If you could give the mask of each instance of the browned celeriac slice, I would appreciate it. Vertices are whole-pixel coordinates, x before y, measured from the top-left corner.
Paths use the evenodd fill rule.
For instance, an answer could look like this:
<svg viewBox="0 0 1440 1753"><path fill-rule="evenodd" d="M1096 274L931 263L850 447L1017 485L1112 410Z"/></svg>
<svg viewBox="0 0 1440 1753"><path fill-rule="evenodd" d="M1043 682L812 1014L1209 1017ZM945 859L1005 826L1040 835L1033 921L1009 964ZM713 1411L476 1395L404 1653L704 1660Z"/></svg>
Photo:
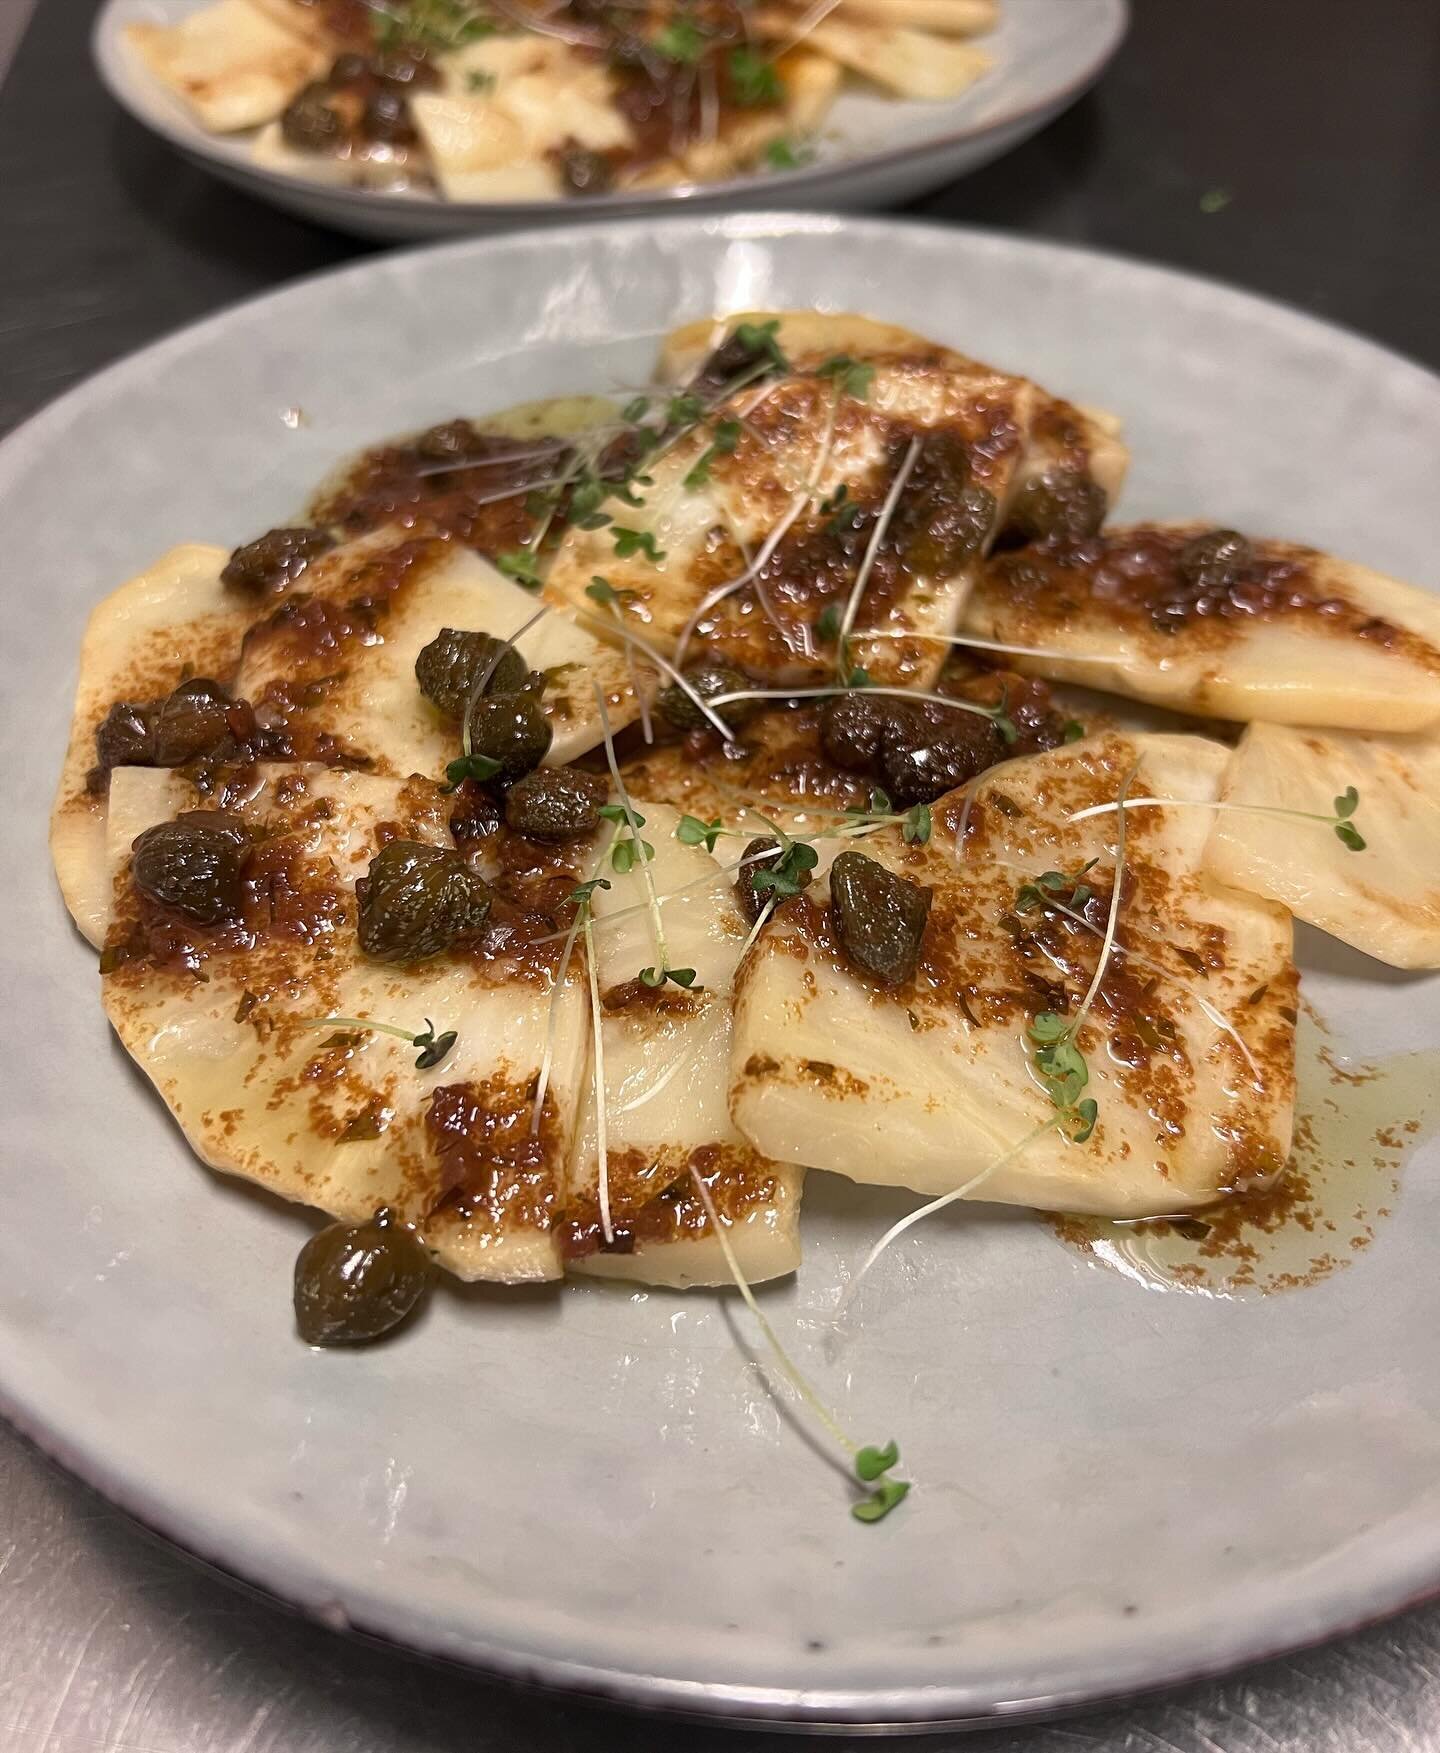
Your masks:
<svg viewBox="0 0 1440 1753"><path fill-rule="evenodd" d="M301 88L324 73L330 58L323 46L282 24L252 0L215 0L168 25L141 22L127 26L127 39L152 74L187 105L202 126L213 132L231 132L257 126L276 118Z"/></svg>
<svg viewBox="0 0 1440 1753"><path fill-rule="evenodd" d="M614 81L603 63L563 42L541 35L496 35L465 46L441 57L442 88L412 94L410 107L444 193L454 200L531 199L558 196L562 191L559 167L548 155L570 145L594 152L629 149L634 141L632 127L614 103Z"/></svg>
<svg viewBox="0 0 1440 1753"><path fill-rule="evenodd" d="M1236 719L1378 731L1413 731L1440 723L1440 597L1304 546L1272 540L1251 540L1243 568L1229 580L1204 572L1199 541L1230 536L1190 523L1110 529L1094 540L1059 546L1044 545L993 556L971 596L962 622L966 633L1046 650L1046 657L1015 659L1015 668L1056 679L1083 683L1179 710Z"/></svg>
<svg viewBox="0 0 1440 1753"><path fill-rule="evenodd" d="M457 544L396 530L380 530L337 548L309 565L299 589L257 620L245 637L236 690L259 709L282 715L298 755L365 761L373 771L442 777L447 762L460 753L458 727L444 719L419 690L414 668L417 655L445 626L511 638L543 605L477 554ZM562 607L547 611L517 642L523 658L546 678L541 700L554 732L547 764L565 764L601 740L594 686L603 688L613 722L626 725L639 711L625 654L599 643Z"/></svg>
<svg viewBox="0 0 1440 1753"><path fill-rule="evenodd" d="M793 368L781 379L751 384L724 398L710 419L668 443L644 465L643 505L619 506L606 529L567 531L547 579L546 598L595 615L586 593L599 575L621 594L622 623L672 658L704 650L773 685L804 686L834 678L838 657L835 633L821 625L826 616L853 630L848 656L877 682L928 687L940 670L984 546L1009 507L1028 432L1045 400L1034 386L864 318L809 315L779 319L779 341ZM666 345L663 375L711 350L733 324L691 327ZM989 495L989 532L957 498L975 487ZM820 369L842 355L868 368L863 382L851 389L843 371ZM711 440L721 419L739 423L726 429L733 449L714 450ZM835 497L843 486L845 508L837 527ZM623 553L637 536L647 545Z"/></svg>
<svg viewBox="0 0 1440 1753"><path fill-rule="evenodd" d="M941 101L958 97L993 67L992 57L972 43L879 19L849 20L842 5L803 31L806 45L903 98L922 101ZM756 14L755 29L785 39L787 15L768 8Z"/></svg>
<svg viewBox="0 0 1440 1753"><path fill-rule="evenodd" d="M694 985L647 986L638 976L661 963L646 881L639 864L622 873L604 853L612 841L608 826L598 842L598 868L612 887L595 891L593 939L602 1015L600 1047L582 1100L569 1181L567 1267L573 1271L678 1287L729 1282L729 1270L693 1181L691 1168L703 1179L746 1278L753 1283L793 1271L799 1263L798 1217L803 1168L764 1160L736 1131L727 1109L733 977L748 930L720 864L739 857L725 841L718 857L674 838L680 815L669 807L636 799L632 805L645 822L640 835L655 851L646 866L659 906L669 967L694 970ZM603 1069L608 1208L618 1247L605 1247L598 1182L597 1065Z"/></svg>
<svg viewBox="0 0 1440 1753"><path fill-rule="evenodd" d="M953 349L938 346L901 327L862 315L799 311L755 311L691 322L672 331L663 342L658 374L668 383L684 384L694 377L708 356L740 322L779 321L777 341L788 357L822 360L842 353L864 361L875 355L914 353L925 349L933 359L966 372L985 373L991 368ZM1103 491L1107 504L1113 508L1123 488L1130 460L1117 417L1103 410L1077 407L1030 384L1030 417L1012 485L1011 500L1027 484L1057 472L1087 476Z"/></svg>
<svg viewBox="0 0 1440 1753"><path fill-rule="evenodd" d="M1028 1026L1040 1012L1075 1019L1099 963L1114 890L1117 816L1070 823L1073 812L1117 799L1130 775L1133 794L1215 799L1230 751L1197 737L1101 736L992 769L977 781L968 811L961 791L935 805L929 843L907 846L893 828L858 843L858 851L934 893L915 976L889 989L858 972L836 935L822 884L783 905L738 974L732 1069L732 1111L739 1129L765 1154L927 1194L949 1194L989 1170L968 1196L1040 1208L1131 1218L1193 1208L1276 1177L1288 1159L1294 1094L1293 1037L1297 983L1288 914L1277 905L1218 884L1201 866L1211 818L1207 810L1129 811L1114 951L1077 1036L1098 1113L1092 1137L1074 1144L1046 1124L1056 1112L1036 1075ZM1046 907L1025 907L1019 889L1049 872L1069 873ZM1092 891L1069 908L1076 881Z"/></svg>
<svg viewBox="0 0 1440 1753"><path fill-rule="evenodd" d="M1257 724L1248 727L1226 772L1220 795L1223 802L1243 807L1217 813L1205 850L1205 864L1217 879L1280 902L1298 918L1397 968L1440 968L1440 732L1409 736L1370 735ZM1353 785L1360 796L1354 822L1366 848L1356 853L1321 822L1309 826L1287 814L1260 814L1256 810L1302 811L1329 817L1337 796Z"/></svg>
<svg viewBox="0 0 1440 1753"><path fill-rule="evenodd" d="M386 1203L419 1225L443 1265L463 1278L520 1281L558 1277L557 1227L588 1033L583 985L574 972L552 1001L555 946L514 947L514 923L502 922L480 952L459 949L410 966L371 961L357 948L355 885L380 844L396 836L447 846L450 800L431 784L302 766L236 770L237 796L198 793L181 774L121 768L112 776L111 849L117 900L103 979L104 1007L122 1042L162 1095L197 1153L209 1164L341 1218L360 1219ZM140 900L129 879L130 842L143 829L186 810L219 808L239 814L267 835L251 861L243 919L231 925L195 927ZM330 1016L372 1019L409 1029L459 1033L450 1055L434 1070L416 1069L416 1048L384 1033L307 1025ZM552 1043L548 1091L538 1136L531 1132L533 1092L548 1040Z"/></svg>
<svg viewBox="0 0 1440 1753"><path fill-rule="evenodd" d="M62 893L75 924L93 944L102 941L110 914L111 884L105 853L106 786L88 787L87 776L96 762L95 730L115 702L161 699L188 675L208 676L227 687L233 680L247 614L219 580L227 551L200 544L184 544L165 553L155 564L102 599L91 612L82 643L70 736L51 819L51 852Z"/></svg>
<svg viewBox="0 0 1440 1753"><path fill-rule="evenodd" d="M783 94L782 105L753 114L730 112L712 137L702 136L683 145L669 162L675 174L663 182L716 181L751 167L774 142L811 136L820 129L838 93L842 75L835 61L797 49L782 56L775 66ZM621 175L621 186L661 186L663 181L641 168L634 176Z"/></svg>
<svg viewBox="0 0 1440 1753"><path fill-rule="evenodd" d="M979 35L994 29L999 19L998 0L842 0L837 10L842 18L851 18L875 25L899 25L942 35Z"/></svg>

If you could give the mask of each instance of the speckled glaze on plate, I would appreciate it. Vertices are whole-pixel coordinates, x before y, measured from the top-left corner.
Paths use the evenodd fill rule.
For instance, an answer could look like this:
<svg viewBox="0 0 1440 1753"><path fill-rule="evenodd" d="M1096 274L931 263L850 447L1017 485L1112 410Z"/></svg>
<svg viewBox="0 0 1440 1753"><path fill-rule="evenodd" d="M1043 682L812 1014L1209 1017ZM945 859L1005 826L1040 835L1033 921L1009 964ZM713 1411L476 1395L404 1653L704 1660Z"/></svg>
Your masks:
<svg viewBox="0 0 1440 1753"><path fill-rule="evenodd" d="M837 218L762 215L596 226L381 257L238 307L125 361L65 397L0 446L7 591L3 785L7 1160L0 1252L0 1402L15 1422L121 1504L194 1550L322 1616L503 1674L648 1705L809 1725L961 1723L1132 1691L1303 1643L1393 1609L1440 1583L1439 1153L1417 1150L1371 1248L1311 1290L1255 1301L1156 1293L1066 1248L1028 1215L969 1207L908 1235L880 1268L859 1335L836 1353L823 1327L843 1275L906 1200L811 1177L803 1274L765 1301L862 1436L900 1438L915 1497L878 1529L850 1521L841 1488L749 1371L730 1299L589 1286L531 1293L447 1292L397 1343L366 1353L310 1353L292 1334L287 1284L304 1217L203 1171L105 1028L90 954L67 924L45 855L45 824L85 613L97 597L176 540L237 541L290 517L334 460L364 442L457 412L642 378L664 327L711 310L798 304L871 311L1123 414L1136 458L1126 515L1186 514L1305 538L1434 586L1440 383L1365 341L1241 294L1146 266L998 236ZM1305 933L1306 994L1333 1024L1332 1050L1378 1058L1440 1038L1440 981L1397 974Z"/></svg>
<svg viewBox="0 0 1440 1753"><path fill-rule="evenodd" d="M858 208L892 205L974 170L1009 151L1082 96L1119 48L1129 23L1129 0L1004 0L1001 25L982 41L997 63L991 73L955 100L912 104L847 87L827 119L813 164L789 172L759 174L676 190L535 202L447 202L423 193L381 193L330 187L256 166L248 138L210 135L195 122L183 104L149 74L125 42L124 26L135 21L169 22L194 9L199 0L107 0L96 20L91 46L97 67L111 94L137 119L197 163L258 197L344 231L383 238L420 240L517 227L676 212L681 206L709 211L781 205Z"/></svg>

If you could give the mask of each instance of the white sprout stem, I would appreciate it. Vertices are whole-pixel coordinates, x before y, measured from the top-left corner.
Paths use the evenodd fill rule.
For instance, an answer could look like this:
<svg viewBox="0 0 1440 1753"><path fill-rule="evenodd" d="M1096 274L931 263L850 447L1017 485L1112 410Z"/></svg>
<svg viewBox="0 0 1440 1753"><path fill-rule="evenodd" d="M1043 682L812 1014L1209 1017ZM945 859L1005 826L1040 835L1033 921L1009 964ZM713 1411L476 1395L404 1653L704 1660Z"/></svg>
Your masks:
<svg viewBox="0 0 1440 1753"><path fill-rule="evenodd" d="M813 33L838 6L842 0L815 0L799 20L794 32L787 38L768 57L770 64L775 63Z"/></svg>
<svg viewBox="0 0 1440 1753"><path fill-rule="evenodd" d="M603 695L598 685L591 683L601 720L606 759L630 831L634 858L639 867L646 892L657 956L657 969L663 974L669 965L660 906L648 855L641 837L639 823L619 768L610 722Z"/></svg>
<svg viewBox="0 0 1440 1753"><path fill-rule="evenodd" d="M919 1207L890 1227L870 1251L847 1291L844 1301L848 1301L882 1255L900 1236L917 1223L971 1194L1045 1134L1061 1125L1066 1116L1057 1112L1028 1134L1009 1150L963 1184Z"/></svg>
<svg viewBox="0 0 1440 1753"><path fill-rule="evenodd" d="M539 939L538 943L554 941L563 934L564 944L560 965L552 987L548 1010L546 1040L537 1081L530 1128L532 1137L539 1137L545 1097L553 1067L555 1041L558 1025L558 1008L583 916L590 912L589 900L581 900L567 933ZM590 870L589 882L596 879L609 857L619 831L617 824Z"/></svg>
<svg viewBox="0 0 1440 1753"><path fill-rule="evenodd" d="M679 888L659 895L658 899L660 907L688 893L704 887L748 864L759 862L771 857L774 853L756 853L710 872L683 885ZM606 926L649 910L648 901L606 913L596 921L597 926ZM536 946L559 940L564 934L558 932L533 940Z"/></svg>
<svg viewBox="0 0 1440 1753"><path fill-rule="evenodd" d="M718 82L713 63L706 59L701 66L700 129L700 141L706 144L712 143L718 138L719 124L719 101Z"/></svg>
<svg viewBox="0 0 1440 1753"><path fill-rule="evenodd" d="M777 905L776 899L773 897L764 904L742 946L737 962L737 968L757 941L761 931Z"/></svg>
<svg viewBox="0 0 1440 1753"><path fill-rule="evenodd" d="M1051 649L999 642L967 635L945 635L903 630L862 630L853 632L850 637L855 640L897 640L935 643L1031 658L1073 661L1074 654ZM1118 665L1128 664L1132 659L1121 655L1094 655L1086 653L1083 660L1088 663Z"/></svg>
<svg viewBox="0 0 1440 1753"><path fill-rule="evenodd" d="M643 739L647 746L653 745L655 740L649 702L646 692L641 687L635 660L633 643L627 641L625 654L628 678L639 709ZM612 599L606 606L623 640L625 632L618 607Z"/></svg>
<svg viewBox="0 0 1440 1753"><path fill-rule="evenodd" d="M1067 820L1072 823L1111 813L1146 807L1173 808L1197 808L1217 812L1231 812L1250 813L1315 822L1332 827L1337 820L1336 816L1272 806L1202 800L1173 799L1147 796L1088 807L1069 816Z"/></svg>
<svg viewBox="0 0 1440 1753"><path fill-rule="evenodd" d="M1076 1014L1066 1031L1066 1038L1073 1041L1078 1037L1081 1028L1098 996L1114 950L1125 869L1126 833L1126 817L1123 807L1118 812L1111 895L1106 928L1095 970L1088 989ZM1138 769L1138 762L1125 776L1116 802L1123 806Z"/></svg>
<svg viewBox="0 0 1440 1753"><path fill-rule="evenodd" d="M416 1034L397 1025L362 1018L342 1016L329 1016L318 1019L309 1019L302 1025L309 1028L334 1027L356 1028L369 1032L381 1032L402 1040L413 1045L416 1039Z"/></svg>
<svg viewBox="0 0 1440 1753"><path fill-rule="evenodd" d="M783 1346L769 1321L762 1311L742 1270L708 1189L692 1163L689 1171L719 1245L731 1278L769 1346L783 1374L799 1397L811 1410L832 1439L850 1456L856 1455L859 1447L844 1430L835 1414L825 1403Z"/></svg>
<svg viewBox="0 0 1440 1753"><path fill-rule="evenodd" d="M843 615L837 645L839 661L842 665L850 633L883 540L897 508L902 493L921 451L921 440L917 437L912 439L906 454L892 482L879 514Z"/></svg>
<svg viewBox="0 0 1440 1753"><path fill-rule="evenodd" d="M671 662L662 655L648 640L626 628L617 616L614 625L619 637L628 645L632 645L642 651L657 668L679 687L729 744L735 741L734 732ZM580 620L608 627L611 623L582 609L576 612Z"/></svg>
<svg viewBox="0 0 1440 1753"><path fill-rule="evenodd" d="M735 578L717 587L705 596L685 624L676 647L676 662L683 662L683 656L701 621L724 600L758 578L791 528L813 499L832 454L840 395L838 383L832 394L826 427L811 470L803 486L797 490L785 512L761 545L752 562Z"/></svg>
<svg viewBox="0 0 1440 1753"><path fill-rule="evenodd" d="M849 693L925 702L951 708L995 721L1001 716L1000 709L988 707L938 694L887 686L869 686L862 689L849 689L833 683L823 687L799 689L747 690L711 696L711 705L720 706L741 701L782 701L833 698Z"/></svg>
<svg viewBox="0 0 1440 1753"><path fill-rule="evenodd" d="M550 605L544 604L498 647L468 693L462 724L461 744L463 756L472 755L472 726L474 710L484 691L506 653L515 649L519 640L549 612Z"/></svg>
<svg viewBox="0 0 1440 1753"><path fill-rule="evenodd" d="M609 1198L608 1147L603 1037L603 1011L601 1006L590 907L587 901L580 905L592 1018L593 1051L592 1055L596 1128L597 1168L597 1192L604 1240L607 1245L613 1245L614 1235Z"/></svg>

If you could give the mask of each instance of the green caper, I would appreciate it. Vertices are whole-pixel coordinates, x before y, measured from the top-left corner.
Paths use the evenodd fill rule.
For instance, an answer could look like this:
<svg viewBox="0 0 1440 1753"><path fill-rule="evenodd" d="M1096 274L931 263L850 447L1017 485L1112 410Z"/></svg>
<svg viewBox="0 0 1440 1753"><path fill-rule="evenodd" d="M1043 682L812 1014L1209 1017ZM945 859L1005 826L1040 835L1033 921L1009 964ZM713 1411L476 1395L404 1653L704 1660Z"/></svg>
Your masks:
<svg viewBox="0 0 1440 1753"><path fill-rule="evenodd" d="M310 526L276 528L233 551L220 576L227 586L256 594L283 591L308 568L311 561L335 546L335 539L326 529Z"/></svg>
<svg viewBox="0 0 1440 1753"><path fill-rule="evenodd" d="M599 811L607 796L607 785L599 776L564 767L532 771L510 788L505 797L505 821L514 832L541 841L563 841L589 835L600 823Z"/></svg>
<svg viewBox="0 0 1440 1753"><path fill-rule="evenodd" d="M445 628L421 650L415 661L415 674L422 693L448 718L461 722L471 695L482 677L488 673L483 695L517 693L527 680L528 668L518 651L487 633Z"/></svg>
<svg viewBox="0 0 1440 1753"><path fill-rule="evenodd" d="M1104 490L1086 472L1056 469L1026 483L1011 508L1007 520L1006 529L1027 541L1078 539L1093 535L1099 531L1109 507Z"/></svg>
<svg viewBox="0 0 1440 1753"><path fill-rule="evenodd" d="M219 752L232 738L231 712L236 703L225 689L209 678L195 677L177 687L160 706L155 721L154 761L157 766L174 767Z"/></svg>
<svg viewBox="0 0 1440 1753"><path fill-rule="evenodd" d="M1192 538L1181 550L1177 558L1178 570L1186 583L1201 592L1224 592L1234 586L1254 559L1254 550L1247 538L1236 531L1218 528Z"/></svg>
<svg viewBox="0 0 1440 1753"><path fill-rule="evenodd" d="M682 672L691 691L707 702L724 695L745 692L751 688L751 682L745 674L732 666L719 663L705 663L692 666ZM709 721L689 693L677 683L672 683L659 694L656 704L659 710L674 728L687 731L711 726ZM728 702L716 710L719 717L730 725L738 725L754 712L756 702Z"/></svg>
<svg viewBox="0 0 1440 1753"><path fill-rule="evenodd" d="M216 924L239 913L243 898L243 868L250 835L242 820L218 811L186 812L173 821L159 823L141 833L132 844L131 873L134 886L141 895L204 924Z"/></svg>
<svg viewBox="0 0 1440 1753"><path fill-rule="evenodd" d="M998 506L994 495L982 487L971 483L952 495L934 495L922 527L909 537L903 548L904 561L913 570L932 579L955 573L983 550L995 528Z"/></svg>
<svg viewBox="0 0 1440 1753"><path fill-rule="evenodd" d="M553 732L539 700L530 693L511 692L483 696L471 709L470 730L472 751L499 763L499 770L493 777L502 787L514 782L539 765L550 746Z"/></svg>
<svg viewBox="0 0 1440 1753"><path fill-rule="evenodd" d="M831 916L842 946L853 963L884 985L899 985L913 976L918 963L919 951L934 892L897 874L862 854L848 850L838 856L830 870Z"/></svg>
<svg viewBox="0 0 1440 1753"><path fill-rule="evenodd" d="M822 746L828 759L847 771L866 772L872 770L887 740L900 703L891 697L868 693L862 689L838 694L829 699L822 710L820 730Z"/></svg>
<svg viewBox="0 0 1440 1753"><path fill-rule="evenodd" d="M419 1234L384 1207L365 1223L334 1223L311 1238L298 1255L294 1278L294 1306L297 1329L303 1341L319 1347L370 1342L395 1329L412 1311L432 1284L433 1266Z"/></svg>
<svg viewBox="0 0 1440 1753"><path fill-rule="evenodd" d="M397 839L384 847L371 861L366 878L357 883L359 943L365 955L383 962L414 962L438 955L459 941L478 935L484 926L492 903L489 885L471 869L459 851Z"/></svg>
<svg viewBox="0 0 1440 1753"><path fill-rule="evenodd" d="M330 94L324 82L316 82L305 87L288 105L281 117L281 131L286 144L298 151L314 153L337 152L343 142L345 130L341 115L325 101Z"/></svg>
<svg viewBox="0 0 1440 1753"><path fill-rule="evenodd" d="M884 788L897 807L907 808L915 804L932 802L1006 757L1006 746L992 719L957 710L946 715L946 722L937 724L930 713L898 714L880 754L878 773Z"/></svg>

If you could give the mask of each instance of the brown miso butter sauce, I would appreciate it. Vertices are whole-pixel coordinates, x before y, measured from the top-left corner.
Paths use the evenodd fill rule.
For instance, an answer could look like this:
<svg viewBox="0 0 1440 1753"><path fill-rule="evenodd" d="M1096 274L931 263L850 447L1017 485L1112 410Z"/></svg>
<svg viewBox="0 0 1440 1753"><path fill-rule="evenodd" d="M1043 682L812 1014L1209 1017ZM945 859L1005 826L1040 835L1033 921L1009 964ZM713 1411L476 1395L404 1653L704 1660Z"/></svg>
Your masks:
<svg viewBox="0 0 1440 1753"><path fill-rule="evenodd" d="M1391 1215L1402 1169L1418 1147L1440 1130L1440 1049L1421 1050L1370 1063L1346 1059L1327 1046L1323 1026L1312 1012L1302 1017L1297 1033L1297 1103L1293 1150L1284 1174L1267 1190L1233 1196L1218 1205L1175 1218L1124 1222L1096 1218L1046 1215L1044 1220L1062 1240L1148 1288L1227 1298L1250 1298L1313 1284L1347 1266L1375 1240L1376 1226Z"/></svg>

